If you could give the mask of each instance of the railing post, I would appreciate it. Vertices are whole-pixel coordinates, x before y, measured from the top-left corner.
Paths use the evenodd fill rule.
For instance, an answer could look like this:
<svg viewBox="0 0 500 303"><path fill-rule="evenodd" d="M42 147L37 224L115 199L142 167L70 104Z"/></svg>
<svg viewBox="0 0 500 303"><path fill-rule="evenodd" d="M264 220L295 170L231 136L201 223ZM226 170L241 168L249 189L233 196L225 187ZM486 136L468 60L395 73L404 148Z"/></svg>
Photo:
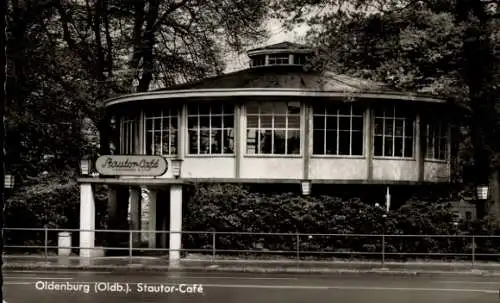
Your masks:
<svg viewBox="0 0 500 303"><path fill-rule="evenodd" d="M46 226L44 229L44 252L46 260L48 259L48 230Z"/></svg>
<svg viewBox="0 0 500 303"><path fill-rule="evenodd" d="M212 260L215 261L216 255L216 232L214 232L216 231L212 232Z"/></svg>
<svg viewBox="0 0 500 303"><path fill-rule="evenodd" d="M130 260L132 258L133 242L133 230L130 230L129 233L129 256Z"/></svg>
<svg viewBox="0 0 500 303"><path fill-rule="evenodd" d="M382 267L385 267L385 234L382 234L382 244L381 242L382 246Z"/></svg>
<svg viewBox="0 0 500 303"><path fill-rule="evenodd" d="M297 261L300 261L300 236L297 232L296 234L296 253Z"/></svg>
<svg viewBox="0 0 500 303"><path fill-rule="evenodd" d="M476 267L475 266L475 250L476 248L475 237L476 236L472 235L472 268Z"/></svg>

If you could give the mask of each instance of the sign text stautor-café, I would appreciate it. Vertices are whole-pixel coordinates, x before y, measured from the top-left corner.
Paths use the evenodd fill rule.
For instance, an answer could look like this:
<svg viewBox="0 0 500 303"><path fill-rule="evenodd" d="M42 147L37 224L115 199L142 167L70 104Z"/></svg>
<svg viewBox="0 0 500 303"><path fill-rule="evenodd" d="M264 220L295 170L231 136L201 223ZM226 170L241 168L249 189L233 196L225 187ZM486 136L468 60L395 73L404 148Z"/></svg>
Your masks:
<svg viewBox="0 0 500 303"><path fill-rule="evenodd" d="M167 160L160 156L134 155L105 155L98 158L96 162L96 168L99 173L103 175L128 176L161 176L167 171L168 167Z"/></svg>

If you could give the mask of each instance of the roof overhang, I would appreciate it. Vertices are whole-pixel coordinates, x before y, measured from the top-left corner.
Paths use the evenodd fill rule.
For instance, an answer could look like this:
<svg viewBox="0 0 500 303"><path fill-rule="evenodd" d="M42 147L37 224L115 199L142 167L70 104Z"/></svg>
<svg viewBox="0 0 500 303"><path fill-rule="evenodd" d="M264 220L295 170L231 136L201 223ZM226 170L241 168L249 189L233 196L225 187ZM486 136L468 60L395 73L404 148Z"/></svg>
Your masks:
<svg viewBox="0 0 500 303"><path fill-rule="evenodd" d="M310 54L314 53L314 50L310 49L299 49L301 48L293 49L288 48L284 49L259 49L248 51L247 54L250 57L258 55L275 54L285 53L296 54Z"/></svg>
<svg viewBox="0 0 500 303"><path fill-rule="evenodd" d="M446 103L445 100L429 96L423 96L411 93L387 92L379 92L333 91L319 91L303 89L269 88L232 88L230 89L195 89L175 90L157 91L124 95L106 100L105 105L108 107L121 104L127 104L138 101L149 101L167 99L219 98L238 97L298 97L302 98L306 97L313 98L344 98L375 99L398 100L419 102L442 103Z"/></svg>

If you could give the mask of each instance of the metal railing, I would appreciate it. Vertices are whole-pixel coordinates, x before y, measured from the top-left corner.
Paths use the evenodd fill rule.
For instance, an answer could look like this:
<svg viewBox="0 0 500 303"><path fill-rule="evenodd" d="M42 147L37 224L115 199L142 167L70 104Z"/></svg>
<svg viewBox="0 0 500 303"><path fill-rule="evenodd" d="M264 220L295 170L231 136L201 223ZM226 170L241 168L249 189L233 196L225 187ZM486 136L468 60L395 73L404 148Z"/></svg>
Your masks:
<svg viewBox="0 0 500 303"><path fill-rule="evenodd" d="M473 266L479 260L500 260L500 236L486 235L405 235L383 234L323 234L301 233L262 233L240 232L192 231L175 232L167 231L122 230L92 230L37 228L3 228L5 241L4 249L6 252L36 250L48 258L53 251L61 247L57 244L59 232L71 232L73 243L78 243L79 232L94 232L97 243L93 250L119 251L123 254L127 253L129 257L137 256L137 252L156 252L169 253L168 235L181 233L183 248L176 250L182 253L197 253L211 255L211 260L216 260L217 256L237 256L253 254L279 255L296 261L339 258L363 258L367 260L379 260L383 266L389 259L396 260L412 258L468 260ZM144 236L150 237L154 235L156 243L166 248L143 247ZM74 252L79 249L90 249L76 245L67 247ZM117 245L111 245L107 243L120 243Z"/></svg>

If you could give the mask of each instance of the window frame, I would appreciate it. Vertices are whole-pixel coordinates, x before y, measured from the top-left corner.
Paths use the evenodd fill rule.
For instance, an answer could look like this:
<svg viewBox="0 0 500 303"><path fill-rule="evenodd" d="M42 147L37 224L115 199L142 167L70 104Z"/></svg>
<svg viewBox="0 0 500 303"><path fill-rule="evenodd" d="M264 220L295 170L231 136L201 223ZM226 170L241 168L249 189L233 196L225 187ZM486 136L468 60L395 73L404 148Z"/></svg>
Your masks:
<svg viewBox="0 0 500 303"><path fill-rule="evenodd" d="M180 130L181 121L181 116L182 106L173 106L171 107L162 107L154 109L152 108L145 108L143 111L144 122L143 125L143 153L146 155L157 155L153 153L151 154L147 152L147 139L148 135L153 136L152 141L153 146L154 144L154 133L158 131L160 132L161 143L160 144L162 153L159 155L168 158L175 157L179 156L180 152L178 147L181 133ZM174 133L176 138L175 143L176 153L171 153L171 136L173 133L171 127L168 128L169 134L169 153L167 154L163 153L163 136L164 132L163 123L163 118L168 117L169 125L171 125L171 121L174 116L177 121L176 128ZM160 126L157 130L154 126L152 131L147 129L148 120L152 120L153 125L155 126L156 120L160 120ZM161 112L160 116L148 116L148 111L152 111L154 115L155 111ZM164 115L166 109L170 114Z"/></svg>
<svg viewBox="0 0 500 303"><path fill-rule="evenodd" d="M237 145L236 143L237 137L236 130L237 132L236 123L237 123L236 116L236 104L223 102L219 102L201 101L203 102L189 103L185 105L185 128L184 134L185 138L184 142L185 154L185 158L212 157L235 157ZM212 116L216 116L221 118L221 128L214 128L214 130L220 130L222 134L221 149L221 153L200 153L201 141L201 131L202 129L199 125L200 121L200 117L208 117L209 119L209 147L211 152L212 144L212 138L211 134L212 130ZM189 119L194 117L197 117L198 126L197 129L197 153L190 153L190 147L191 142L190 131L195 130L189 127ZM232 153L224 153L224 135L226 130L232 130L233 137L232 138ZM212 115L212 105L216 103L222 105L222 113ZM199 108L200 104L208 105L210 109L208 115L202 114L199 113ZM224 124L224 117L228 116L232 116L233 126L228 128ZM198 114L190 114L189 110L189 106L194 104L198 107ZM233 107L232 113L226 115L224 109L228 107Z"/></svg>
<svg viewBox="0 0 500 303"><path fill-rule="evenodd" d="M372 149L371 156L375 159L399 160L414 161L416 160L416 138L417 134L416 125L417 121L416 116L408 115L405 109L401 110L402 106L394 103L390 105L385 105L378 109L383 111L383 117L377 116L377 108L372 109L372 118L370 122L372 131ZM406 121L411 121L413 131L411 135L412 143L412 157L405 157L406 145L405 139L410 137L406 135ZM385 155L385 141L386 136L392 138L392 156ZM394 138L402 138L402 156L395 156L396 146ZM375 147L376 137L382 137L382 155L375 155L376 149ZM396 136L396 121L403 121L403 136ZM377 119L383 120L382 135L377 135L376 130L376 123ZM392 133L390 136L385 134L386 130L386 120L392 120ZM387 116L387 111L392 111L391 116ZM398 114L398 112L402 112L405 114Z"/></svg>
<svg viewBox="0 0 500 303"><path fill-rule="evenodd" d="M284 54L282 53L278 53L276 54L269 54L267 59L268 65L290 65L290 54L288 53ZM275 61L275 63L271 63L271 59ZM276 63L278 62L285 62L283 63Z"/></svg>
<svg viewBox="0 0 500 303"><path fill-rule="evenodd" d="M424 129L425 133L425 140L422 140L422 144L425 144L425 148L424 161L431 162L448 163L450 159L450 128L446 120L440 119L432 117L437 120L432 121L426 120L423 124ZM429 138L430 126L438 127L443 132L441 136L436 136L436 132L434 132L432 150L432 155L435 156L435 148L440 148L439 140L443 139L445 140L444 153L445 157L442 159L433 157L429 157ZM438 142L436 147L436 138Z"/></svg>
<svg viewBox="0 0 500 303"><path fill-rule="evenodd" d="M354 108L353 104L350 104L350 111L349 115L343 114L340 113L340 105L335 114L327 113L327 108L328 104L325 103L323 113L319 114L314 112L314 105L311 109L312 119L312 125L311 129L312 133L311 140L311 157L318 158L338 158L361 159L366 158L365 146L366 142L365 138L366 134L366 109L361 110L361 115L353 114ZM327 126L327 118L334 118L336 122L336 154L327 154L326 149L327 143L326 139L327 135L327 130L331 130ZM314 122L316 117L324 117L323 136L323 154L316 154L314 150L314 134L315 130L320 130L319 128L315 128ZM340 132L349 132L349 154L344 155L339 153L340 151ZM353 139L353 132L361 133L361 155L352 155ZM340 130L340 118L345 118L349 117L349 130ZM362 122L362 127L360 131L357 130L353 131L353 118L361 118Z"/></svg>
<svg viewBox="0 0 500 303"><path fill-rule="evenodd" d="M126 114L120 118L120 145L119 154L124 155L133 155L137 154L137 144L139 143L136 139L138 128L138 116ZM125 132L127 131L127 137L129 138L125 138Z"/></svg>
<svg viewBox="0 0 500 303"><path fill-rule="evenodd" d="M242 143L244 146L244 151L243 155L246 157L255 158L265 157L276 158L299 158L303 157L304 139L303 141L304 134L303 105L301 101L249 101L244 104L244 112L245 122L242 126L244 129L244 134ZM257 130L260 135L261 130L270 130L274 133L276 129L274 126L275 122L275 116L286 116L285 121L286 125L285 128L278 128L276 130L285 131L285 153L281 154L275 153L260 153L260 139L256 137L256 148L259 152L259 153L248 153L248 130ZM288 118L290 114L287 111L286 115L275 115L274 110L272 114L268 113L264 114L261 113L261 105L264 103L287 103L298 103L299 105L299 126L298 128L288 128L289 119ZM293 154L288 153L288 130L298 131L299 135L299 153ZM258 127L248 127L248 115L249 117L248 106L250 103L256 103L259 107L259 114L250 113L251 116L258 116ZM272 116L272 128L261 128L261 115ZM271 150L274 151L274 134L272 137Z"/></svg>

